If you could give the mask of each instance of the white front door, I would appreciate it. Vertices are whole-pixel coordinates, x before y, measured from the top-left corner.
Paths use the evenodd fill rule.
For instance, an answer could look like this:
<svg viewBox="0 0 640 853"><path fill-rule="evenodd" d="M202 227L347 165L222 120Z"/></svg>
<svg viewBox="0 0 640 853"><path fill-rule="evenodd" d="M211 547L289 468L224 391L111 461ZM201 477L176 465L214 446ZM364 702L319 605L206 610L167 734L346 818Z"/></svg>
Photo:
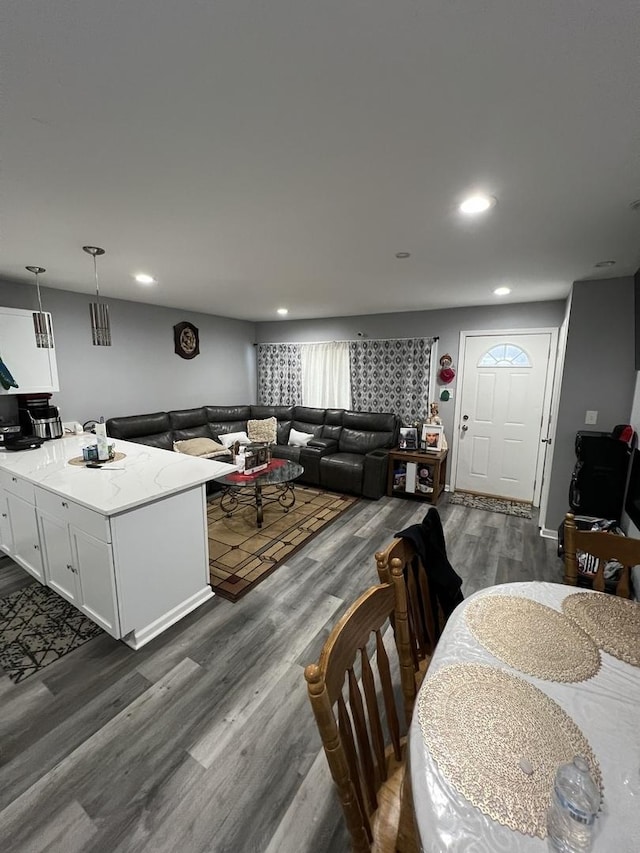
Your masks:
<svg viewBox="0 0 640 853"><path fill-rule="evenodd" d="M548 379L553 336L550 331L532 333L467 335L465 341L457 422L455 426L458 443L455 489L525 501L533 501L537 467L540 450L546 446L540 442Z"/></svg>

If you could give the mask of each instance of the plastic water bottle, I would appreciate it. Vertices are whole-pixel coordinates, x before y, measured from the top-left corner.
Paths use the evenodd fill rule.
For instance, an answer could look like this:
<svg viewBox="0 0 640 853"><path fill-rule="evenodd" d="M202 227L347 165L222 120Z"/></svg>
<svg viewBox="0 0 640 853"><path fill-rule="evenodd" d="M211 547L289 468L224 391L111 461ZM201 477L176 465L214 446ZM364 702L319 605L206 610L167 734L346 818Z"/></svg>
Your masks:
<svg viewBox="0 0 640 853"><path fill-rule="evenodd" d="M572 762L561 765L556 772L550 807L547 814L547 829L550 849L562 853L588 853L592 848L594 824L600 804L600 792L591 775L586 760L581 756L576 756Z"/></svg>

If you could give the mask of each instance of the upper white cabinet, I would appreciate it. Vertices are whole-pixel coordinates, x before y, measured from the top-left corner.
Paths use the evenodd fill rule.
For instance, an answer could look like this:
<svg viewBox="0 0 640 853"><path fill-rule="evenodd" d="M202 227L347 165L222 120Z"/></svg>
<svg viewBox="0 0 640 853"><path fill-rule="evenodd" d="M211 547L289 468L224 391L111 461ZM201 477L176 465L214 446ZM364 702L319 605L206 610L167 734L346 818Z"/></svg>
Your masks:
<svg viewBox="0 0 640 853"><path fill-rule="evenodd" d="M0 356L14 378L19 387L6 391L0 387L0 394L19 394L39 392L54 392L59 391L55 344L49 348L37 347L34 323L34 311L30 310L0 307ZM50 315L44 311L50 322Z"/></svg>

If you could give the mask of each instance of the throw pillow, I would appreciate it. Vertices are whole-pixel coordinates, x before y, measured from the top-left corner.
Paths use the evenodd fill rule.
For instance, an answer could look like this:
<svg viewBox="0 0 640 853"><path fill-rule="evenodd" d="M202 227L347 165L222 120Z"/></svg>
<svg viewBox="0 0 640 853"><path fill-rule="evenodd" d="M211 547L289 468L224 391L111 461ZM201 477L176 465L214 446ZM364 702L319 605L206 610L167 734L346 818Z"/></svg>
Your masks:
<svg viewBox="0 0 640 853"><path fill-rule="evenodd" d="M252 442L276 443L277 439L277 421L276 416L259 420L247 420L247 431L249 438Z"/></svg>
<svg viewBox="0 0 640 853"><path fill-rule="evenodd" d="M188 455L203 458L213 458L216 456L228 454L228 449L211 439L204 437L197 437L192 439L176 441L173 444L174 451L180 452Z"/></svg>
<svg viewBox="0 0 640 853"><path fill-rule="evenodd" d="M220 442L227 448L231 448L237 440L241 444L249 444L250 440L246 432L236 432L234 433L228 433L219 435Z"/></svg>
<svg viewBox="0 0 640 853"><path fill-rule="evenodd" d="M292 428L290 432L288 444L295 446L306 446L311 439L314 438L313 434L298 431Z"/></svg>

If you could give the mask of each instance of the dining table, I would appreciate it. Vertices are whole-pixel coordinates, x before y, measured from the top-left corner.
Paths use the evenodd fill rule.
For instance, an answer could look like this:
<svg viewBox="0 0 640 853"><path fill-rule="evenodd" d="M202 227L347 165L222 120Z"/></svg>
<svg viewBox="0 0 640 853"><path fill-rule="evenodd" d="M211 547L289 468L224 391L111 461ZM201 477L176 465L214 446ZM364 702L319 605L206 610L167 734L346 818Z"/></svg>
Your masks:
<svg viewBox="0 0 640 853"><path fill-rule="evenodd" d="M640 853L640 604L560 584L537 582L499 584L475 593L461 603L450 616L437 645L416 700L409 730L409 764L414 812L421 849L426 853L535 853L547 852L546 817L557 767L582 753L601 792L601 805L594 824L593 853Z"/></svg>

